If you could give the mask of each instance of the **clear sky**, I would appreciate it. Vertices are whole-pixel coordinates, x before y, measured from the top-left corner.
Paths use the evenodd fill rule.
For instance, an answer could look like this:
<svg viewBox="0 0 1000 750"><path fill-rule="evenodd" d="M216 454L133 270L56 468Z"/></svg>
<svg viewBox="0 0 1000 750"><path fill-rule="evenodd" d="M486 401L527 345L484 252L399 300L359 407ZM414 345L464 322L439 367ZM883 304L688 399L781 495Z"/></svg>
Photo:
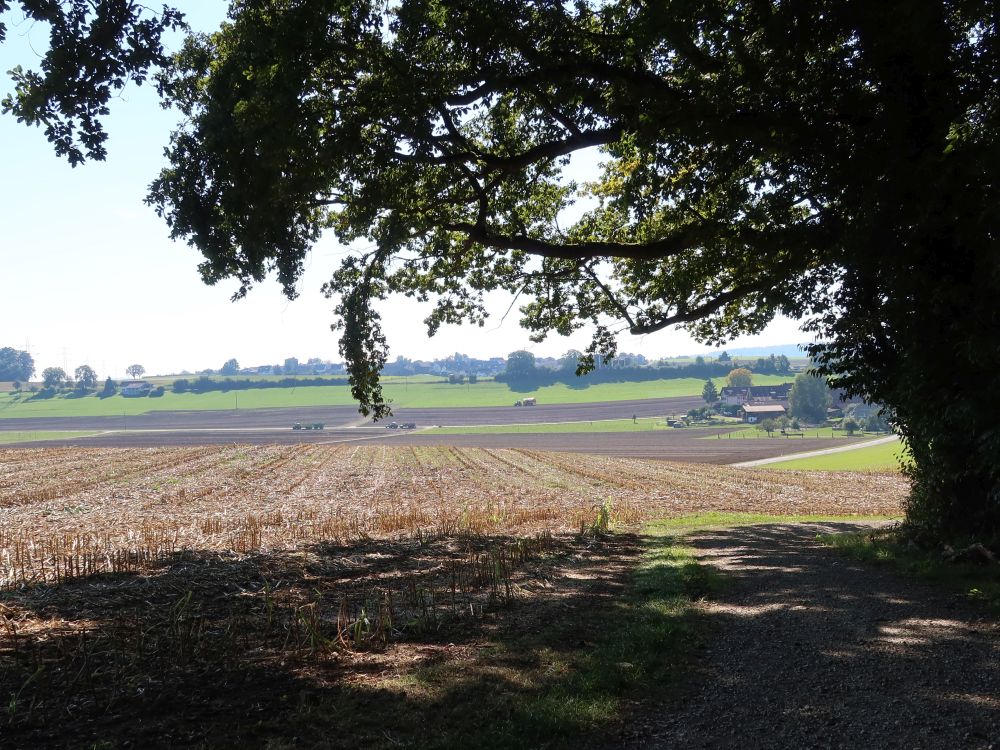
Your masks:
<svg viewBox="0 0 1000 750"><path fill-rule="evenodd" d="M295 301L284 299L276 282L263 283L240 302L229 301L235 284L203 285L197 272L199 253L168 238L166 227L142 201L147 186L163 163L162 151L177 114L161 109L152 86L126 88L105 124L110 133L108 160L73 168L55 156L41 130L29 129L7 116L0 117L0 346L29 347L39 372L45 367L91 365L102 376L122 377L128 364L141 363L150 374L217 368L233 356L244 366L282 362L286 357L338 359L336 336L330 331L332 303L318 291L344 251L333 238L324 238L311 255ZM396 298L382 310L391 354L430 360L459 351L477 357L502 356L524 347L541 356L557 356L570 348L583 348L589 339L586 332L570 339L554 336L541 344L532 344L518 326L516 309L500 324L510 299L498 296L491 300L498 315L486 328L448 327L429 340L421 321L428 311L415 302ZM18 13L9 12L7 42L0 46L0 73L18 65L37 68L38 52L47 46L47 27L29 25ZM681 331L666 331L641 338L622 336L620 348L652 357L682 355L706 351ZM224 17L228 4L219 0L174 0L195 28L211 31ZM732 347L795 343L806 339L794 321L779 320L760 336L732 341ZM4 74L0 78L0 98L13 87Z"/></svg>

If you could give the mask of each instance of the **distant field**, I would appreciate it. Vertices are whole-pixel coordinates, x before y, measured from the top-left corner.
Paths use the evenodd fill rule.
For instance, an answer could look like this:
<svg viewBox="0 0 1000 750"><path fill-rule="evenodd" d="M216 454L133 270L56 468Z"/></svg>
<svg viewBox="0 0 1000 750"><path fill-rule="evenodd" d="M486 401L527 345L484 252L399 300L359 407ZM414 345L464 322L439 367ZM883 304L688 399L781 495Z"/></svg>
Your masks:
<svg viewBox="0 0 1000 750"><path fill-rule="evenodd" d="M101 400L95 396L14 401L11 394L0 394L0 418L134 415L152 411L193 411L318 406L353 405L349 388L336 386L311 386L298 388L277 388L195 394L176 394L169 391L161 398L126 398L116 396ZM428 381L425 376L416 376L421 379L387 378L384 384L384 394L398 408L422 408L503 406L530 395L543 404L588 403L700 395L705 381L695 378L598 384L577 388L561 384L525 391L513 390L503 383L488 380L474 384L452 385L437 380ZM784 376L757 376L754 383L769 384L787 382ZM725 381L719 377L717 385Z"/></svg>
<svg viewBox="0 0 1000 750"><path fill-rule="evenodd" d="M634 422L630 419L603 420L524 424L451 426L421 431L424 434L454 435L471 434L498 434L521 433L529 434L546 433L621 432L638 432L671 429L661 418L640 418Z"/></svg>
<svg viewBox="0 0 1000 750"><path fill-rule="evenodd" d="M787 437L778 431L773 432L770 437L766 432L754 426L750 426L722 435L723 439L752 439L795 440L798 436ZM845 431L828 427L802 428L803 437L812 438L844 438L851 437ZM852 437L861 437L862 433L858 432Z"/></svg>
<svg viewBox="0 0 1000 750"><path fill-rule="evenodd" d="M0 431L0 445L24 442L46 441L84 437L97 434L95 431Z"/></svg>
<svg viewBox="0 0 1000 750"><path fill-rule="evenodd" d="M907 455L906 448L897 442L881 444L871 447L812 457L772 463L760 466L763 469L834 471L890 471L899 469L901 458Z"/></svg>

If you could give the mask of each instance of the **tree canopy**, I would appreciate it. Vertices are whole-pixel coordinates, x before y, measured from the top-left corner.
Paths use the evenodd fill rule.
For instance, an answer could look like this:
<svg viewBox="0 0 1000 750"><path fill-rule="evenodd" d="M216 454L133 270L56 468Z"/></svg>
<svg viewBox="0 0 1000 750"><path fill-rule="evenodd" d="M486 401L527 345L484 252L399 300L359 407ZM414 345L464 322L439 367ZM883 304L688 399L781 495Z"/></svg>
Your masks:
<svg viewBox="0 0 1000 750"><path fill-rule="evenodd" d="M827 409L830 403L830 394L825 380L812 374L802 373L797 376L789 394L789 406L791 415L809 423L816 424L823 424L827 417Z"/></svg>
<svg viewBox="0 0 1000 750"><path fill-rule="evenodd" d="M88 390L96 387L98 378L96 373L89 365L81 365L75 369L74 374L78 388L82 390Z"/></svg>
<svg viewBox="0 0 1000 750"><path fill-rule="evenodd" d="M56 367L49 367L42 371L43 384L46 389L54 389L59 388L65 385L68 379L66 372L62 368Z"/></svg>
<svg viewBox="0 0 1000 750"><path fill-rule="evenodd" d="M17 350L11 347L2 347L0 351L0 381L28 381L34 373L35 369L34 361L30 354L26 351Z"/></svg>
<svg viewBox="0 0 1000 750"><path fill-rule="evenodd" d="M752 377L753 373L747 368L740 367L730 371L727 376L727 385L731 387L743 387L752 385Z"/></svg>
<svg viewBox="0 0 1000 750"><path fill-rule="evenodd" d="M109 113L109 100L129 82L142 83L151 67L163 66L167 61L160 41L165 30L183 28L182 14L165 6L159 14L132 0L0 0L0 13L19 7L28 21L47 24L50 30L49 48L41 59L38 70L26 70L20 65L10 71L16 90L0 102L0 109L31 125L41 126L58 154L64 156L75 166L88 158L102 160L106 155L105 142L108 137L100 120ZM8 28L0 21L0 44L5 41Z"/></svg>
<svg viewBox="0 0 1000 750"><path fill-rule="evenodd" d="M427 321L431 334L443 323L484 323L483 294L500 287L522 295L522 324L537 337L594 326L589 354L613 354L616 329L643 335L679 324L708 344L759 331L778 313L802 319L822 342L811 351L821 373L851 392L889 406L917 461L917 493L943 498L930 522L965 524L973 516L1000 535L999 389L982 390L1000 372L1000 273L993 213L999 199L1000 53L995 3L985 0L759 2L702 0L533 2L435 0L292 2L288 0L241 0L219 33L191 38L160 86L186 118L168 148L169 165L152 185L150 199L178 237L202 251L205 282L235 277L245 290L273 270L291 297L308 251L326 229L345 243L366 243L334 270L325 292L335 297L342 352L362 411L387 414L377 376L388 355L376 304L395 292L434 302ZM604 161L598 180L577 186L564 175L570 157L597 147ZM566 210L583 197L593 202L577 221L566 221Z"/></svg>
<svg viewBox="0 0 1000 750"><path fill-rule="evenodd" d="M714 382L710 379L706 379L702 392L702 396L705 402L710 405L716 403L719 399L719 394Z"/></svg>

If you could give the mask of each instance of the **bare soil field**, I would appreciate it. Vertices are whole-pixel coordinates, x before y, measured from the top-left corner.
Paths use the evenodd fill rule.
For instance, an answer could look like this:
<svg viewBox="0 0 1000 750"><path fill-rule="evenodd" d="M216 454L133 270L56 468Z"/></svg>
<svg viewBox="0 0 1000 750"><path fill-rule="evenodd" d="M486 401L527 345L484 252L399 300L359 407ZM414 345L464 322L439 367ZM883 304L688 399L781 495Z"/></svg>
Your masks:
<svg viewBox="0 0 1000 750"><path fill-rule="evenodd" d="M460 669L481 669L481 688L493 690L499 664L482 648L495 628L521 631L547 607L582 624L595 605L591 583L606 597L637 554L637 544L626 532L599 543L585 532L600 520L602 506L624 531L646 519L707 510L751 510L770 513L895 514L906 488L899 476L767 472L538 451L361 445L234 446L146 449L0 450L0 695L6 704L4 747L171 745L263 744L276 738L332 746L396 747L402 723L417 726L435 711L469 699L417 692L407 675L445 658ZM289 727L285 715L307 715L320 696L356 713L350 736L330 740L328 719L311 718L305 727Z"/></svg>
<svg viewBox="0 0 1000 750"><path fill-rule="evenodd" d="M698 463L727 464L764 459L830 447L830 439L799 438L783 440L779 439L701 440L719 433L714 429L665 430L629 433L550 433L439 435L364 427L309 431L284 428L230 429L172 429L114 432L64 440L20 443L10 449L56 448L61 446L135 448L221 446L239 444L272 445L325 444L360 445L406 445L416 447L450 447L575 452L588 454ZM845 445L862 439L838 439L838 445Z"/></svg>

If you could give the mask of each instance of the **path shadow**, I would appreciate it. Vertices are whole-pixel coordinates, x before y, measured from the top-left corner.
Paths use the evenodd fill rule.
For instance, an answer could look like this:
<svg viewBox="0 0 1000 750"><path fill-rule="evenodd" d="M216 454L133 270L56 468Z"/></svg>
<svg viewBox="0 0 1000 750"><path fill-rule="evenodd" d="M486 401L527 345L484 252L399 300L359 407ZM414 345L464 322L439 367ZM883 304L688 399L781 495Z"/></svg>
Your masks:
<svg viewBox="0 0 1000 750"><path fill-rule="evenodd" d="M707 608L717 636L703 658L700 677L681 707L665 707L652 730L631 740L634 747L993 747L1000 738L1000 628L986 613L957 597L883 569L846 559L817 542L816 534L864 529L848 523L766 525L700 532L688 538L703 563L718 567L731 582L726 591Z"/></svg>

